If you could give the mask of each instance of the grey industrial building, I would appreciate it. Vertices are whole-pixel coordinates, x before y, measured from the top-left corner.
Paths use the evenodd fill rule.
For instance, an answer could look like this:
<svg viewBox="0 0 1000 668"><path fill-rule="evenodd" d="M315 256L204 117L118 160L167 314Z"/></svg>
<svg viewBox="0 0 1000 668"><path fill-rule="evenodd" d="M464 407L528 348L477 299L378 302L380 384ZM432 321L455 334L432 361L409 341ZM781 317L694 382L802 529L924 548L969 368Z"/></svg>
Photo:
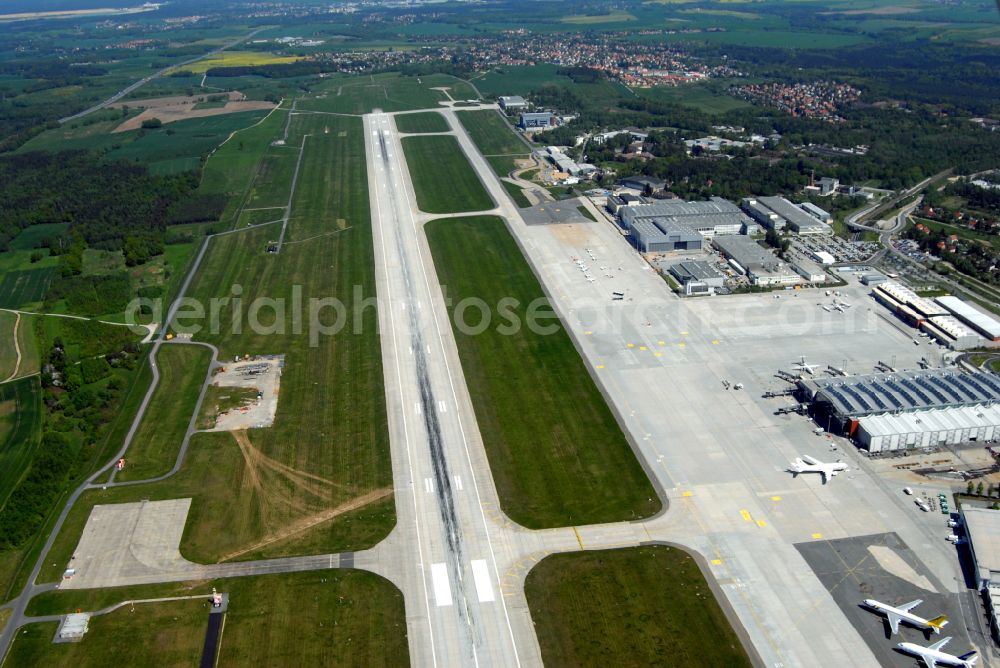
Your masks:
<svg viewBox="0 0 1000 668"><path fill-rule="evenodd" d="M802 282L799 274L779 260L774 254L762 247L749 237L741 236L724 236L715 238L713 243L727 258L737 273L747 276L753 285L767 286L778 285L792 285Z"/></svg>
<svg viewBox="0 0 1000 668"><path fill-rule="evenodd" d="M629 218L626 226L629 231L633 243L640 252L667 252L681 250L698 250L702 248L703 238L700 234L683 224L672 218L661 217L651 218ZM625 207L624 212L640 207Z"/></svg>
<svg viewBox="0 0 1000 668"><path fill-rule="evenodd" d="M836 428L855 438L861 446L874 453L991 440L1000 436L1000 376L990 373L962 373L951 370L937 369L843 377L803 379L797 382L800 399L811 403L814 416L829 429Z"/></svg>
<svg viewBox="0 0 1000 668"><path fill-rule="evenodd" d="M752 218L760 224L770 229L781 230L787 228L801 235L832 235L833 231L831 227L814 215L781 197L766 197L744 198L741 203L741 208Z"/></svg>
<svg viewBox="0 0 1000 668"><path fill-rule="evenodd" d="M528 108L529 104L522 96L500 96L498 99L499 106L506 112L516 111L520 111Z"/></svg>
<svg viewBox="0 0 1000 668"><path fill-rule="evenodd" d="M526 112L520 114L519 123L519 127L525 130L538 129L547 129L555 127L555 116L550 112Z"/></svg>
<svg viewBox="0 0 1000 668"><path fill-rule="evenodd" d="M627 207L619 214L625 229L632 229L635 223L642 220L653 220L680 224L708 239L712 239L715 235L736 235L741 233L751 221L733 203L718 197L714 197L707 201L662 200L655 203Z"/></svg>
<svg viewBox="0 0 1000 668"><path fill-rule="evenodd" d="M668 269L669 273L682 285L684 295L711 294L715 288L723 288L725 281L725 275L710 262L694 260L673 263Z"/></svg>
<svg viewBox="0 0 1000 668"><path fill-rule="evenodd" d="M663 190L667 184L665 180L654 177L640 176L624 177L620 182L621 187L642 191L648 187L652 192Z"/></svg>

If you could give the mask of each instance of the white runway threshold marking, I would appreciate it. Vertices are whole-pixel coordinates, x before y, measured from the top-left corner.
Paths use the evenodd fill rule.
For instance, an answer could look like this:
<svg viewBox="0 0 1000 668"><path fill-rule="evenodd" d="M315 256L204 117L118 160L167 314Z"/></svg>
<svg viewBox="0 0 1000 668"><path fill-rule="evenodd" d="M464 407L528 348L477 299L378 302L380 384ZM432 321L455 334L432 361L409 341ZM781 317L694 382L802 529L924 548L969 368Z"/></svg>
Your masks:
<svg viewBox="0 0 1000 668"><path fill-rule="evenodd" d="M441 607L452 605L452 599L446 564L442 562L433 564L431 566L432 581L436 606Z"/></svg>
<svg viewBox="0 0 1000 668"><path fill-rule="evenodd" d="M432 493L434 489L434 486L432 478L425 478L425 491L428 493Z"/></svg>
<svg viewBox="0 0 1000 668"><path fill-rule="evenodd" d="M487 564L485 560L472 560L471 565L478 596L480 602L491 602L495 600L494 592L491 584L489 572Z"/></svg>
<svg viewBox="0 0 1000 668"><path fill-rule="evenodd" d="M455 475L454 478L456 487L459 491L463 491L463 486L461 478L459 475Z"/></svg>

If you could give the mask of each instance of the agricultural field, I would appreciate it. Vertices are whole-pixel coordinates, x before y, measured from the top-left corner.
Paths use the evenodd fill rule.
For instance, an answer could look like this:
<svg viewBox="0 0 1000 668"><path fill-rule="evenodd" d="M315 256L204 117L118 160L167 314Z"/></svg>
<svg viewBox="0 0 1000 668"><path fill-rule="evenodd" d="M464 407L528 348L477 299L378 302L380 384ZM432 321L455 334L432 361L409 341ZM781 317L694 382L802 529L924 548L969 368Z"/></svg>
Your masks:
<svg viewBox="0 0 1000 668"><path fill-rule="evenodd" d="M390 582L374 574L355 570L333 570L163 585L45 593L31 601L32 614L55 614L83 610L94 610L126 600L178 596L199 596L190 600L128 605L109 614L93 617L86 637L80 643L52 644L55 623L27 625L11 648L8 663L19 666L40 665L79 668L106 666L110 655L124 665L197 666L205 637L212 586L230 595L217 665L324 665L389 667L409 665L403 595Z"/></svg>
<svg viewBox="0 0 1000 668"><path fill-rule="evenodd" d="M752 665L694 558L680 549L658 545L631 548L558 554L544 558L526 576L525 590L545 665L592 667L612 665L735 666Z"/></svg>
<svg viewBox="0 0 1000 668"><path fill-rule="evenodd" d="M493 208L493 202L463 153L454 136L437 136L419 137L403 137L402 144L412 179L418 206L422 211L430 213L450 213L485 210Z"/></svg>
<svg viewBox="0 0 1000 668"><path fill-rule="evenodd" d="M66 232L69 227L69 223L47 223L45 224L34 224L26 228L12 240L10 245L12 250L16 250L29 251L39 247L42 241L49 237L58 236Z"/></svg>
<svg viewBox="0 0 1000 668"><path fill-rule="evenodd" d="M660 501L571 341L547 305L540 324L556 327L551 334L534 333L524 325L508 336L497 331L497 325L507 321L497 307L492 310L493 325L479 335L470 335L455 331L461 361L503 509L512 520L532 529L617 521L649 516L660 510ZM541 287L501 219L490 216L433 221L425 227L440 282L454 303L471 296L497 306L504 297L518 300L510 310L524 323L531 302L544 299Z"/></svg>
<svg viewBox="0 0 1000 668"><path fill-rule="evenodd" d="M117 480L126 481L147 479L167 473L174 464L206 376L212 355L209 348L198 345L186 345L168 344L160 347L155 361L160 372L159 382L137 431L126 454L127 466L117 474Z"/></svg>
<svg viewBox="0 0 1000 668"><path fill-rule="evenodd" d="M194 337L218 345L223 358L239 354L285 354L280 397L273 427L235 434L224 432L197 433L179 473L164 481L130 488L112 488L86 493L73 509L48 562L66 564L93 504L191 496L193 501L180 551L188 558L203 562L364 548L382 539L395 523L377 315L373 307L351 315L340 332L319 329L335 319L331 308L318 315L320 326L311 326L308 313L303 313L301 334L295 327L290 307L279 321L268 307L259 312L258 327L250 327L246 306L259 296L294 302L293 291L301 287L301 304L308 305L310 297L335 297L351 305L355 286L374 297L373 243L367 192L361 119L305 114L292 117L291 136L311 135L306 145L285 243L279 254L265 252L278 226L257 228L214 238L188 294L205 305L214 297L231 297L234 284L242 287L243 315L234 329L232 302L220 311L220 328L203 331ZM47 564L43 579L58 579L60 570ZM315 477L304 483L303 472Z"/></svg>
<svg viewBox="0 0 1000 668"><path fill-rule="evenodd" d="M182 67L177 70L197 74L203 74L209 69L221 67L240 67L292 63L301 59L295 56L281 56L270 53L254 51L244 51L228 50Z"/></svg>
<svg viewBox="0 0 1000 668"><path fill-rule="evenodd" d="M38 378L30 377L0 385L0 508L4 505L8 497L21 479L30 464L39 442L42 416L41 390Z"/></svg>
<svg viewBox="0 0 1000 668"><path fill-rule="evenodd" d="M15 329L18 323L17 314L7 311L0 311L0 382L13 375L17 365L17 349L15 345L17 333Z"/></svg>
<svg viewBox="0 0 1000 668"><path fill-rule="evenodd" d="M613 11L606 14L580 15L573 15L565 16L560 20L564 23L574 25L589 26L599 24L632 22L636 20L636 16L627 12L619 11Z"/></svg>
<svg viewBox="0 0 1000 668"><path fill-rule="evenodd" d="M527 157L530 152L527 146L510 128L500 116L498 111L490 110L476 110L474 111L458 111L456 114L474 142L484 156L510 156Z"/></svg>
<svg viewBox="0 0 1000 668"><path fill-rule="evenodd" d="M253 125L267 115L267 110L255 110L177 121L155 130L135 130L113 133L120 121L111 121L101 126L102 132L92 132L96 126L85 126L75 133L59 128L43 133L26 144L21 150L59 151L75 149L106 151L105 158L143 162L152 172L159 174L173 173L199 168L202 158L214 150L234 132Z"/></svg>
<svg viewBox="0 0 1000 668"><path fill-rule="evenodd" d="M0 282L0 308L10 308L17 309L40 302L43 300L55 273L55 267L28 269L6 272Z"/></svg>
<svg viewBox="0 0 1000 668"><path fill-rule="evenodd" d="M394 118L397 130L402 133L411 133L415 134L428 133L448 132L450 128L446 120L440 113L434 112L418 112L416 113L396 115Z"/></svg>
<svg viewBox="0 0 1000 668"><path fill-rule="evenodd" d="M752 107L750 103L732 96L725 92L726 85L715 82L705 84L701 83L678 86L667 86L636 90L639 95L658 101L673 102L696 108L708 114L720 114L731 110Z"/></svg>

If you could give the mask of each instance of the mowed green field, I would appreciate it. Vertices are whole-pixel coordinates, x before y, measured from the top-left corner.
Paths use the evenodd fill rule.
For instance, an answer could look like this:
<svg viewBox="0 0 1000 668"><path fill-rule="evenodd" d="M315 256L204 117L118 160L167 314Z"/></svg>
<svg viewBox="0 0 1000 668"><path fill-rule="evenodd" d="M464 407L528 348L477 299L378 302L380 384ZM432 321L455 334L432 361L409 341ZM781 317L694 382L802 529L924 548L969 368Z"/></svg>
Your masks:
<svg viewBox="0 0 1000 668"><path fill-rule="evenodd" d="M40 384L36 377L29 377L0 385L0 509L4 505L8 497L21 479L29 466L40 439L42 413Z"/></svg>
<svg viewBox="0 0 1000 668"><path fill-rule="evenodd" d="M532 529L628 520L649 516L660 510L661 503L574 346L544 298L541 287L501 219L493 217L470 217L430 222L425 227L439 279L452 303L453 325L460 316L454 312L463 298L479 298L490 306L491 324L482 333L466 334L454 327L459 353L503 509L512 520ZM537 323L554 331L536 334L526 326L528 309L534 302L544 315ZM503 330L513 313L522 325L511 333ZM468 325L479 324L479 309L469 309Z"/></svg>
<svg viewBox="0 0 1000 668"><path fill-rule="evenodd" d="M473 111L458 111L456 114L474 142L484 156L525 156L529 155L529 150L523 141L513 133L496 110L475 110Z"/></svg>
<svg viewBox="0 0 1000 668"><path fill-rule="evenodd" d="M198 192L202 194L225 194L231 198L220 220L223 227L233 227L242 209L246 204L255 175L260 168L262 159L271 147L271 142L282 138L282 131L288 119L288 110L279 107L258 123L238 132L229 140L216 149L204 166Z"/></svg>
<svg viewBox="0 0 1000 668"><path fill-rule="evenodd" d="M204 331L194 337L218 345L223 359L239 354L286 354L275 421L270 428L249 430L240 442L228 432L196 433L181 471L161 483L88 492L74 507L47 563L42 579L56 579L75 547L93 504L193 496L181 550L187 558L203 562L361 549L379 542L395 524L377 313L373 304L354 314L355 285L363 296L375 297L373 249L361 118L302 114L293 117L292 136L308 135L285 244L280 254L266 253L267 242L276 238L278 226L261 227L213 239L188 294L203 304L241 292L239 327L233 328L233 302L221 309L218 332ZM336 310L329 306L317 312L314 327L308 309L312 299L337 298L347 305L345 326L335 332ZM248 306L258 297L282 300L286 307L283 318L276 320L272 308L261 309L256 328L249 323ZM301 294L301 329L295 326L294 294ZM251 179L257 163L247 162L244 179Z"/></svg>
<svg viewBox="0 0 1000 668"><path fill-rule="evenodd" d="M409 665L404 602L401 592L388 581L376 575L358 570L328 571L227 579L207 582L45 593L32 601L31 608L55 614L83 610L94 610L126 600L160 597L201 595L199 599L125 606L107 615L92 617L87 635L80 643L52 644L55 623L29 625L18 635L8 657L8 666L65 666L69 668L102 667L108 665L108 657L125 666L189 667L199 664L209 613L208 599L213 586L229 595L230 602L219 647L218 666L323 666L392 667Z"/></svg>
<svg viewBox="0 0 1000 668"><path fill-rule="evenodd" d="M160 373L160 379L138 429L125 456L127 465L115 478L120 481L142 480L168 473L174 464L208 370L212 355L208 348L200 345L166 344L159 349L155 360Z"/></svg>
<svg viewBox="0 0 1000 668"><path fill-rule="evenodd" d="M525 592L545 664L555 666L601 667L606 666L748 666L752 665L693 557L680 549L657 545L633 548L560 554L546 557L527 574Z"/></svg>
<svg viewBox="0 0 1000 668"><path fill-rule="evenodd" d="M402 144L412 179L418 205L422 211L429 213L450 213L480 211L493 208L494 203L463 153L456 138L452 136L416 136L402 138Z"/></svg>
<svg viewBox="0 0 1000 668"><path fill-rule="evenodd" d="M55 272L55 267L40 268L19 270L6 272L0 282L0 307L17 309L32 303L39 302L44 298Z"/></svg>
<svg viewBox="0 0 1000 668"><path fill-rule="evenodd" d="M402 133L427 133L448 132L450 128L446 120L440 113L434 112L418 112L414 113L398 115L394 117L395 123L398 131Z"/></svg>
<svg viewBox="0 0 1000 668"><path fill-rule="evenodd" d="M325 81L322 87L323 92L311 98L303 98L298 101L297 110L320 111L359 115L369 113L376 108L387 112L412 110L438 107L440 101L447 101L448 97L441 91L431 89L431 85L443 85L439 83L424 82L431 77L420 78L390 74L372 76L332 77Z"/></svg>

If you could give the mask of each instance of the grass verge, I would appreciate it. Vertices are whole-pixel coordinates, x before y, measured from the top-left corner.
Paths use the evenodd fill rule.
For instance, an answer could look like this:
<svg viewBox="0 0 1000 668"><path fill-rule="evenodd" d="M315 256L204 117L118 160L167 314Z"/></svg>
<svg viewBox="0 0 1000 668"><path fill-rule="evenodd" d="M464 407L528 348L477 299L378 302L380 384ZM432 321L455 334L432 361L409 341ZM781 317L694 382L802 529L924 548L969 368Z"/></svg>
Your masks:
<svg viewBox="0 0 1000 668"><path fill-rule="evenodd" d="M548 304L535 277L501 219L494 217L468 217L430 222L425 228L440 281L452 303L453 323L466 318L473 325L479 317L454 313L461 299L475 297L490 305L491 326L475 336L455 330L462 365L503 508L510 518L531 529L627 520L653 515L662 505L574 346ZM536 309L539 334L524 325L505 332L512 317L524 324Z"/></svg>
<svg viewBox="0 0 1000 668"><path fill-rule="evenodd" d="M514 133L495 110L476 110L474 111L459 111L455 113L480 151L485 156L513 155L527 155L530 151L523 141Z"/></svg>
<svg viewBox="0 0 1000 668"><path fill-rule="evenodd" d="M502 185L518 207L525 208L530 207L531 203L525 195L521 187L515 184L505 180L501 180Z"/></svg>
<svg viewBox="0 0 1000 668"><path fill-rule="evenodd" d="M657 665L684 666L751 666L750 661L692 556L677 548L655 545L634 548L559 554L545 558L527 574L525 592L538 637L543 660L546 665L593 667L612 665L648 666Z"/></svg>
<svg viewBox="0 0 1000 668"><path fill-rule="evenodd" d="M167 473L174 464L194 409L211 360L211 351L204 346L168 344L159 349L156 360L160 373L160 379L138 429L126 454L127 466L116 476L119 481L142 480Z"/></svg>
<svg viewBox="0 0 1000 668"><path fill-rule="evenodd" d="M208 597L213 586L229 594L230 602L221 639L218 666L267 665L409 666L403 595L387 579L354 569L227 579L208 582L46 593L31 601L31 609L52 614L96 609L122 601L156 597L205 595L199 599L134 605L134 611L128 606L91 619L89 632L80 643L52 645L56 624L30 625L19 633L8 658L8 665L68 666L74 668L105 666L110 655L123 665L192 666L200 659L208 617Z"/></svg>
<svg viewBox="0 0 1000 668"><path fill-rule="evenodd" d="M416 112L418 113L403 114L395 116L395 122L398 131L402 133L429 133L446 132L450 130L448 123L440 113L434 112Z"/></svg>
<svg viewBox="0 0 1000 668"><path fill-rule="evenodd" d="M453 213L493 209L494 203L464 155L455 137L446 136L409 137L403 138L402 144L412 179L418 205L425 213Z"/></svg>

